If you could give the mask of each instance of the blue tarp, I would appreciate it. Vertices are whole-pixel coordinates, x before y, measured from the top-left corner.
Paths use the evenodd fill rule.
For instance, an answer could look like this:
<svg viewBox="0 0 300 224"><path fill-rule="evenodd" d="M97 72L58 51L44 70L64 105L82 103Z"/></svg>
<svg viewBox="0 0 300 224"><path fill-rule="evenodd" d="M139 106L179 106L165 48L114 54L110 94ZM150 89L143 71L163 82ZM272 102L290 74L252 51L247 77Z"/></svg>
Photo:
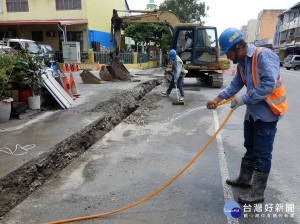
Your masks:
<svg viewBox="0 0 300 224"><path fill-rule="evenodd" d="M100 31L92 30L88 30L88 34L89 38L88 43L89 41L89 46L91 46L93 41L95 41L100 42L100 45L105 47L110 48L111 45L110 40L110 33ZM114 46L114 43L112 43L112 46Z"/></svg>

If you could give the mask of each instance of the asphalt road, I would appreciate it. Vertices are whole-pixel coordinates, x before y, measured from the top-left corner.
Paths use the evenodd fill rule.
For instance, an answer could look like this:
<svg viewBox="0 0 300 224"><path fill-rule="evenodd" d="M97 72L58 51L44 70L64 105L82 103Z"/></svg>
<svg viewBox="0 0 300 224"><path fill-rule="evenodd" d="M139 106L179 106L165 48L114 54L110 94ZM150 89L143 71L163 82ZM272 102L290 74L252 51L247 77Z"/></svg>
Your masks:
<svg viewBox="0 0 300 224"><path fill-rule="evenodd" d="M118 209L133 203L147 196L158 189L171 179L187 165L208 141L229 113L229 104L220 107L212 111L205 108L207 100L214 98L221 89L212 89L196 83L195 79L186 78L184 86L186 97L185 106L173 106L172 102L177 97L174 90L169 98L163 98L150 107L138 110L96 143L78 159L72 163L58 175L40 188L3 218L0 222L12 224L21 223L41 223L90 215L94 215ZM224 183L226 178L238 176L240 160L244 152L243 145L243 119L245 108L240 108L235 111L222 131L188 170L164 190L141 204L127 210L106 217L76 222L77 223L120 223L124 224L149 223L165 224L173 223L300 223L300 199L298 195L300 183L299 174L299 133L300 129L297 123L300 106L297 100L300 93L300 71L280 69L287 94L289 109L284 118L278 124L278 130L274 145L272 169L265 194L266 199L261 208L247 207L240 206L243 215L237 219L228 219L223 212L225 202L236 201L241 190L229 187ZM224 75L224 88L232 78L230 69ZM164 85L156 88L154 92L158 93L164 90L168 86Z"/></svg>

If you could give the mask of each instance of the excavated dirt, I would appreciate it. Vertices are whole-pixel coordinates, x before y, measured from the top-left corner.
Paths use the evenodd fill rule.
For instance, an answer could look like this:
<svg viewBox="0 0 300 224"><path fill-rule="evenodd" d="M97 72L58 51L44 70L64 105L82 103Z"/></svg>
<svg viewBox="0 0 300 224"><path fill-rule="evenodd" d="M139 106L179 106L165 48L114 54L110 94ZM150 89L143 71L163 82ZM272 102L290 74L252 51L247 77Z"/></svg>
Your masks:
<svg viewBox="0 0 300 224"><path fill-rule="evenodd" d="M159 93L161 81L157 80L151 80L142 83L132 90L121 92L109 100L98 105L92 110L84 112L84 116L90 113L98 112L103 115L90 124L48 150L47 153L42 154L1 179L0 180L0 217L4 215L28 196L39 187L48 179L55 177L59 171L68 165L71 161L79 156L117 125L125 119L125 122L142 125L146 122L144 119L149 112L157 107L152 104L161 98Z"/></svg>
<svg viewBox="0 0 300 224"><path fill-rule="evenodd" d="M148 123L145 119L149 115L150 111L151 111L159 107L159 105L155 104L156 101L162 97L159 93L152 91L152 92L148 94L142 99L141 103L138 108L138 109L134 111L131 115L126 118L123 122L130 124L140 125L144 125Z"/></svg>

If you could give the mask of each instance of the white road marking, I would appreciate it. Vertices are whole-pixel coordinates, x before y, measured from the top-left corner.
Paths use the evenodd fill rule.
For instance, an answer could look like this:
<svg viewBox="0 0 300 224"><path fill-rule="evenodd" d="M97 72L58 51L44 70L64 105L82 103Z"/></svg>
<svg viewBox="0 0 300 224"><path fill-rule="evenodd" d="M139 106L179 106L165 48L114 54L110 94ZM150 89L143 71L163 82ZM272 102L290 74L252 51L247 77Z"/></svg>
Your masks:
<svg viewBox="0 0 300 224"><path fill-rule="evenodd" d="M226 160L225 155L222 138L221 133L221 132L216 136L218 151L219 163L221 176L222 188L223 186L224 197L225 203L230 201L234 201L233 193L231 189L226 183L226 179L229 179L229 173ZM213 110L213 114L215 126L215 130L216 132L219 128L219 122L218 115L216 110ZM227 218L228 222L228 224L239 224L238 219L233 219Z"/></svg>

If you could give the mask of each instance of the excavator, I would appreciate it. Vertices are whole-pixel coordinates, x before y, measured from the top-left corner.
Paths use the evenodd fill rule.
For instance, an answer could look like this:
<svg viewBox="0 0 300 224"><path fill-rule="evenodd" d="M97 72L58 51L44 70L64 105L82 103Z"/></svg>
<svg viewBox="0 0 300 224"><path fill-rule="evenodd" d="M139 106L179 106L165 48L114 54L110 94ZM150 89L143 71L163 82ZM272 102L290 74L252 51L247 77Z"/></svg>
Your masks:
<svg viewBox="0 0 300 224"><path fill-rule="evenodd" d="M221 70L227 70L230 66L230 61L225 57L220 57L219 54L217 31L216 27L210 26L202 26L201 24L187 23L181 23L177 15L170 11L154 10L115 10L114 8L111 23L111 37L110 42L114 41L115 46L110 53L110 60L109 64L102 66L100 72L100 77L105 81L117 79L122 80L130 79L130 74L126 67L121 63L120 58L121 30L121 25L124 24L151 23L159 23L169 25L172 37L170 49L175 49L177 53L183 61L185 70L188 70L186 77L194 77L202 83L211 87L215 87L220 88L223 84L223 74L216 71ZM188 32L193 41L192 47L187 50L183 51L186 43L185 36ZM140 14L120 17L117 12L141 13ZM171 71L171 65L169 65L165 72L166 78L170 77Z"/></svg>

